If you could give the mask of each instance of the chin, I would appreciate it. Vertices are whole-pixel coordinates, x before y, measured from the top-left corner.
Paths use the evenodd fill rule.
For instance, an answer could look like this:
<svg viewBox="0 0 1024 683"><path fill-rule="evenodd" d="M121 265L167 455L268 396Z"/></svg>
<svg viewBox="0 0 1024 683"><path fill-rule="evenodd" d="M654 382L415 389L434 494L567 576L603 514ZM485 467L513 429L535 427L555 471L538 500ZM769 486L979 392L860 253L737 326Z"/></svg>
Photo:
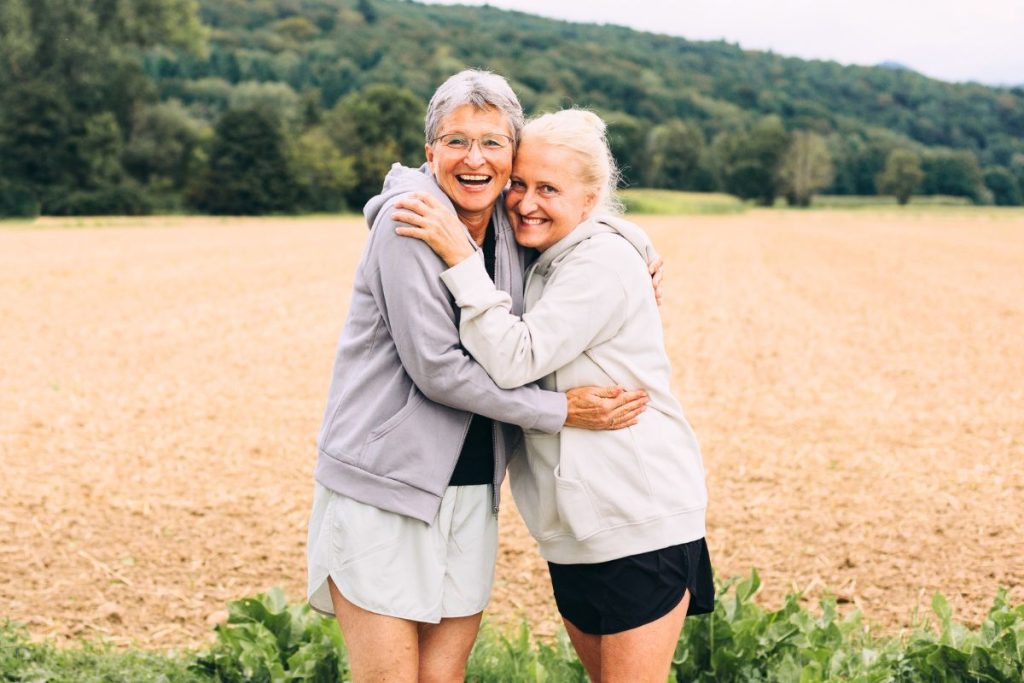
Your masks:
<svg viewBox="0 0 1024 683"><path fill-rule="evenodd" d="M460 193L457 197L453 197L453 200L457 198L457 202L458 208L472 212L476 212L485 210L494 206L498 198L497 192L492 196L488 196L474 195L466 196Z"/></svg>
<svg viewBox="0 0 1024 683"><path fill-rule="evenodd" d="M517 233L515 235L517 243L521 246L528 248L536 248L542 241L538 236L527 233Z"/></svg>

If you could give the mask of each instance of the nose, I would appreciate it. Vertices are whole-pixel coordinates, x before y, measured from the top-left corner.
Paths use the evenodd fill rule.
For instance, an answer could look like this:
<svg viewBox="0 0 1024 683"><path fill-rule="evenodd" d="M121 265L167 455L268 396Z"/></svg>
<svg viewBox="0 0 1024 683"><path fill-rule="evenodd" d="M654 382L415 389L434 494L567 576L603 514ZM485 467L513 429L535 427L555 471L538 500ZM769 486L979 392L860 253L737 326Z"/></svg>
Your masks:
<svg viewBox="0 0 1024 683"><path fill-rule="evenodd" d="M484 163L484 156L478 140L471 140L470 147L466 154L466 162L474 166L478 166Z"/></svg>
<svg viewBox="0 0 1024 683"><path fill-rule="evenodd" d="M521 214L528 215L537 209L537 205L535 192L528 188L524 193L519 203L518 210Z"/></svg>

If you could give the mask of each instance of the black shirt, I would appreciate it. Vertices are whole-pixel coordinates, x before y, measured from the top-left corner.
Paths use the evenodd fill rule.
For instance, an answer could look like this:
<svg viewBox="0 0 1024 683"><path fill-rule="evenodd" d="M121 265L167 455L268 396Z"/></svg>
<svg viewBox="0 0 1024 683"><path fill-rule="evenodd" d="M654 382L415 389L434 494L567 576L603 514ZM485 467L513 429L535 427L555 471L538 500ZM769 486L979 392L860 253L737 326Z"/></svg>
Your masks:
<svg viewBox="0 0 1024 683"><path fill-rule="evenodd" d="M473 414L471 421L456 467L449 482L449 486L473 485L493 483L494 467L493 420L484 416ZM493 221L487 229L482 247L486 269L493 281L495 276L495 256L496 246L493 225Z"/></svg>

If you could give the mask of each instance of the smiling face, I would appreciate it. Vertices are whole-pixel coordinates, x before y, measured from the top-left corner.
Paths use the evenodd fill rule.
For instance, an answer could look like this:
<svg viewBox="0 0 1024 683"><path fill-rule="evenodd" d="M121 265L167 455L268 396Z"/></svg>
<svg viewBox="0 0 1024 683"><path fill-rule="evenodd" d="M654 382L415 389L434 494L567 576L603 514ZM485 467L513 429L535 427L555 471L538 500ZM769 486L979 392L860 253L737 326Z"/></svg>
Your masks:
<svg viewBox="0 0 1024 683"><path fill-rule="evenodd" d="M574 153L563 148L528 139L522 142L517 154L505 203L518 244L544 251L567 235L590 214L596 204L597 192L580 181L582 163Z"/></svg>
<svg viewBox="0 0 1024 683"><path fill-rule="evenodd" d="M444 118L437 130L437 137L457 133L476 140L468 150L451 149L439 140L425 146L426 159L440 186L453 203L461 218L468 223L487 223L497 199L508 181L512 166L513 148L509 145L502 149L483 149L479 141L481 137L496 133L512 138L513 132L505 116L495 108L480 109L472 105L463 105Z"/></svg>

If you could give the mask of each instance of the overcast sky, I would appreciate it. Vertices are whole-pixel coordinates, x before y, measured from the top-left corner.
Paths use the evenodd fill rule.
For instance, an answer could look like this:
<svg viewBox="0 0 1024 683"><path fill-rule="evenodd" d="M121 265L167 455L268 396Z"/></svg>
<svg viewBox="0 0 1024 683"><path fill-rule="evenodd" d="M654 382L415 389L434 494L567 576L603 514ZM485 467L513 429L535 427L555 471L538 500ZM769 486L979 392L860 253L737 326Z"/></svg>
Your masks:
<svg viewBox="0 0 1024 683"><path fill-rule="evenodd" d="M783 55L868 65L894 60L931 77L952 81L973 80L990 84L1024 84L1024 0L660 0L468 0L418 0L430 3L487 5L575 21L617 24L699 40L725 39L748 49L772 50Z"/></svg>

